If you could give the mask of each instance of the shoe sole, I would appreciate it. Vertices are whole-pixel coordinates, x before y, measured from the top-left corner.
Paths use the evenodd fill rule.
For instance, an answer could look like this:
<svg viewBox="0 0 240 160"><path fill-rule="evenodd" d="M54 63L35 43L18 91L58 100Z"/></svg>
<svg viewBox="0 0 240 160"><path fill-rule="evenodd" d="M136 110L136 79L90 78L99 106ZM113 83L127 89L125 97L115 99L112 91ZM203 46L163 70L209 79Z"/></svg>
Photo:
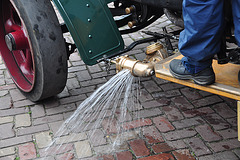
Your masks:
<svg viewBox="0 0 240 160"><path fill-rule="evenodd" d="M170 67L170 72L173 76L174 77L178 79L185 80L193 80L195 84L201 85L203 86L213 84L215 81L215 75L207 76L195 76L195 77L191 75L185 75L185 76L177 74L171 70L171 69Z"/></svg>

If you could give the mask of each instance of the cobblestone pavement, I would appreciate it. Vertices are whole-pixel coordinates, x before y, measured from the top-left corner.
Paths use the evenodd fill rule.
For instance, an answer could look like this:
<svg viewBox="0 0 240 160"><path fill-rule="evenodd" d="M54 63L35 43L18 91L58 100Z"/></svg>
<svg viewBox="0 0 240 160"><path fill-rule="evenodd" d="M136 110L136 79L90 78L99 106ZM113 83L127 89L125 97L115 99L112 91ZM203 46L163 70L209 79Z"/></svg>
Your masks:
<svg viewBox="0 0 240 160"><path fill-rule="evenodd" d="M125 148L114 153L105 153L104 151L108 144L106 133L101 125L97 135L102 143L98 143L89 139L87 132L78 137L83 141L69 143L66 150L60 152L56 159L65 159L67 150L71 150L71 155L77 159L94 160L94 159L109 160L129 160L133 159L146 160L154 160L158 159L171 160L175 159L180 160L191 160L195 159L204 160L236 160L240 158L240 144L237 140L237 125L236 102L237 101L223 97L183 86L153 77L148 78L141 78L142 93L141 98L141 110L134 111L129 113L130 118L128 123L136 124L134 118L134 114L138 113L141 117L145 119L144 123L132 126L136 128L140 127L141 133L133 135L126 142ZM43 148L52 141L52 137L63 121L67 119L74 111L81 102L116 73L113 65L109 74L105 73L103 64L99 64L92 66L86 66L76 52L70 56L69 65L69 71L67 85L63 92L55 97L49 99L38 103L34 103L26 99L17 89L10 78L1 59L0 60L0 160L17 159L40 159L44 155ZM174 30L178 27L173 26L164 16L147 28L152 31L159 31L162 26L167 26L168 30ZM126 45L136 40L146 36L140 32L123 35ZM145 47L149 44L144 44L136 47L130 54L140 59L144 57L144 53ZM92 147L88 153L83 153L77 149L81 146ZM103 155L96 157L97 151Z"/></svg>

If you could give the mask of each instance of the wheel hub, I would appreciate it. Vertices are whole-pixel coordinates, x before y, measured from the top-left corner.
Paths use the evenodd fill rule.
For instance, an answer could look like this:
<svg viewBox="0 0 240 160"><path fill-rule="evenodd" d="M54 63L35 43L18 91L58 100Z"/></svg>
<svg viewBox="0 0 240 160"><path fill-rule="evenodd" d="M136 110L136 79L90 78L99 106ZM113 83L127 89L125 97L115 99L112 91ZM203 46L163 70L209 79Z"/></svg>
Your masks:
<svg viewBox="0 0 240 160"><path fill-rule="evenodd" d="M9 50L12 51L16 50L20 50L28 48L28 41L22 30L17 30L19 31L12 32L6 35L5 37L5 41Z"/></svg>
<svg viewBox="0 0 240 160"><path fill-rule="evenodd" d="M5 41L7 46L10 51L16 50L16 44L14 38L11 33L9 35L8 33L5 37Z"/></svg>

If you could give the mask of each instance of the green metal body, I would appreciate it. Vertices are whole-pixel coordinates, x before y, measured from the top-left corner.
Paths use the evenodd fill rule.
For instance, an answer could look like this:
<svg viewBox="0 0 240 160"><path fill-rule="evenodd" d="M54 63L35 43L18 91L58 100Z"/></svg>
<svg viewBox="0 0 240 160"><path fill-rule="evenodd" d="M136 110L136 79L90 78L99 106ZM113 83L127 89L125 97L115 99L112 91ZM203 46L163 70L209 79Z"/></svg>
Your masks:
<svg viewBox="0 0 240 160"><path fill-rule="evenodd" d="M107 5L109 3L114 0L53 0L53 1L58 9L68 28L79 51L81 57L85 64L89 65L93 65L97 63L96 61L101 58L105 55L110 55L124 48L124 42L114 21L111 13Z"/></svg>

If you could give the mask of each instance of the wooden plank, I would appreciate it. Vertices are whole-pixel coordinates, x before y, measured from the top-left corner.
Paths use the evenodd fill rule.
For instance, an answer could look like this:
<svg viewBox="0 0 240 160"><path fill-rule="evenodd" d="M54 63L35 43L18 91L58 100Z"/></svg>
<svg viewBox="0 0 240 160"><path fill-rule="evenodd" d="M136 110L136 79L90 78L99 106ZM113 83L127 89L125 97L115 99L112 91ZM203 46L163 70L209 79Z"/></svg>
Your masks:
<svg viewBox="0 0 240 160"><path fill-rule="evenodd" d="M240 101L238 101L237 106L237 114L238 128L238 141L240 141Z"/></svg>
<svg viewBox="0 0 240 160"><path fill-rule="evenodd" d="M192 81L188 80L180 80L173 77L169 71L169 64L172 59L181 59L182 57L181 55L177 54L162 61L155 66L156 77L170 81L177 83L194 88L216 94L230 98L235 99L240 101L240 88L238 80L238 71L240 70L240 66L239 65L231 64L219 65L215 59L213 63L213 67L216 77L216 81L214 84L206 86L201 86L196 84Z"/></svg>

